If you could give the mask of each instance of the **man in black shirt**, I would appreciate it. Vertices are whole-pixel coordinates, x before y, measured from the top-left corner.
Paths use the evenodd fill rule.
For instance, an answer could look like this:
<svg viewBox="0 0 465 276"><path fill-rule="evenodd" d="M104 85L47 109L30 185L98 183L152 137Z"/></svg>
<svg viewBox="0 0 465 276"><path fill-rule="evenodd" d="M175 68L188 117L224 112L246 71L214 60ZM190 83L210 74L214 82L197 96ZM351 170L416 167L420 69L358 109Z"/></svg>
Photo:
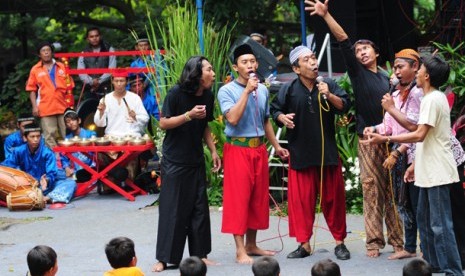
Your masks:
<svg viewBox="0 0 465 276"><path fill-rule="evenodd" d="M211 153L214 164L214 173L221 168L221 161L217 153L208 122L213 120L214 97L211 88L214 82L215 76L212 66L206 58L201 56L194 56L189 59L184 67L179 83L169 91L164 101L162 115L160 119L160 128L166 130L162 151L161 174L162 184L160 197L158 231L156 257L158 261L153 268L154 273L164 271L168 263L178 265L182 260L186 238L188 238L189 251L190 255L199 257L207 264L212 263L207 259L207 255L211 250L211 236L208 200L206 192L206 176L203 144L204 140Z"/></svg>
<svg viewBox="0 0 465 276"><path fill-rule="evenodd" d="M311 255L311 248L309 242L312 235L317 197L320 193L322 210L330 230L337 243L335 251L336 257L342 260L350 259L350 254L343 242L346 234L345 190L341 164L338 154L335 136L335 114L345 113L351 105L348 95L332 79L324 79L317 84L318 69L317 60L314 53L308 48L304 46L299 46L290 52L290 59L294 72L298 75L297 79L283 86L271 104L271 113L275 122L281 127L286 125L290 156L288 178L289 236L294 237L300 244L298 249L289 254L287 258L302 258ZM323 166L323 175L319 174Z"/></svg>
<svg viewBox="0 0 465 276"><path fill-rule="evenodd" d="M389 81L387 76L378 70L377 66L378 48L371 40L359 40L352 47L347 34L331 15L328 11L328 0L323 3L317 0L306 0L307 7L305 9L311 11L311 15L319 15L324 19L333 35L339 43L352 85L355 98L357 132L361 140L366 139L363 135L364 127L377 125L383 122L383 110L381 103L383 95L389 91ZM383 231L383 215L387 227L388 243L393 246L396 253L403 250L403 237L402 224L397 215L392 197L392 188L390 184L388 170L382 166L387 153L384 145L368 145L358 142L358 153L360 165L360 175L363 193L367 256L372 257L378 257L380 249L384 248L385 242Z"/></svg>

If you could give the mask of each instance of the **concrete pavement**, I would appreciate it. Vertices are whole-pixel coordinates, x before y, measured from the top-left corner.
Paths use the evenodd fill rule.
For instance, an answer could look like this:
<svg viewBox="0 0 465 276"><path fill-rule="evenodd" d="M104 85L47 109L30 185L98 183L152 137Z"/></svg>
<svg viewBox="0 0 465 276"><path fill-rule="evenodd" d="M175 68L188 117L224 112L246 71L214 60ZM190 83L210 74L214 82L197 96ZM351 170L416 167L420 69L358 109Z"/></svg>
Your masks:
<svg viewBox="0 0 465 276"><path fill-rule="evenodd" d="M26 256L28 251L37 244L45 244L54 248L58 255L59 275L65 276L100 275L111 269L104 252L105 244L111 239L118 236L127 236L135 241L138 265L146 275L157 275L150 270L155 261L156 234L158 219L158 206L145 207L156 199L158 195L137 196L135 202L131 202L118 195L100 195L92 193L87 196L73 201L64 209L54 210L48 208L42 211L22 212L11 212L4 208L0 208L0 276L25 275L27 271ZM347 215L348 233L346 244L351 253L351 259L346 261L338 261L333 254L335 245L322 216L320 215L315 239L311 239L316 249L313 255L304 259L294 260L287 259L286 255L297 248L297 242L287 236L288 226L286 218L271 217L269 230L258 232L259 247L279 251L276 256L281 268L281 275L310 275L311 266L320 259L329 258L338 263L341 268L342 275L401 275L403 266L408 260L391 261L386 259L392 252L392 247L386 247L379 258L373 259L365 257L363 216ZM211 214L213 251L208 257L219 264L208 268L208 275L252 275L251 265L239 265L234 262L235 252L234 242L232 236L221 233L221 214L216 207L211 207ZM179 270L167 270L159 275L179 275ZM185 255L187 258L188 252L186 247Z"/></svg>

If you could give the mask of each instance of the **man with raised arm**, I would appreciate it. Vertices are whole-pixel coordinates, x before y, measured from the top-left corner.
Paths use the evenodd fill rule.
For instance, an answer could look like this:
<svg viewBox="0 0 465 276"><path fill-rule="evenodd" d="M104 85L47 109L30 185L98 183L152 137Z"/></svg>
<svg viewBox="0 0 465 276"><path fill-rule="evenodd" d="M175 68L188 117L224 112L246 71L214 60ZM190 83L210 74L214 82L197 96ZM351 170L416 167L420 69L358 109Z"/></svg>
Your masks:
<svg viewBox="0 0 465 276"><path fill-rule="evenodd" d="M388 170L383 167L387 148L382 145L367 145L359 142L367 138L363 136L364 127L380 124L383 120L383 110L381 103L384 94L389 91L389 77L377 69L377 58L379 54L378 48L372 41L364 39L359 40L352 45L347 34L331 15L328 11L328 0L321 2L317 0L306 0L307 7L305 9L311 12L311 15L317 15L323 18L327 24L331 32L339 43L352 85L355 97L356 123L357 132L359 136L358 153L360 165L360 176L362 184L366 239L367 257L378 257L380 249L384 248L386 244L383 231L383 217L387 228L388 244L392 245L396 253L402 251L404 243L402 225L396 212L392 196Z"/></svg>

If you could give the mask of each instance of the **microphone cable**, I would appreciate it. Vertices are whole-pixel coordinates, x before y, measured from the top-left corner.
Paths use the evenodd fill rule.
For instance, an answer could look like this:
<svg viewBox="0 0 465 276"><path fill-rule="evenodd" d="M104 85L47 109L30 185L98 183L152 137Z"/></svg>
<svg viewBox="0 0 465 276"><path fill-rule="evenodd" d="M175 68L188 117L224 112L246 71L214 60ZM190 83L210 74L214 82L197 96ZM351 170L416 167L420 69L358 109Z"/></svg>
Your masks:
<svg viewBox="0 0 465 276"><path fill-rule="evenodd" d="M319 227L319 221L320 217L323 191L323 183L324 179L323 175L324 171L324 156L325 152L324 131L323 121L322 114L323 116L323 111L327 112L331 111L327 100L323 101L326 103L326 108L322 105L321 99L320 92L318 96L319 115L321 139L321 156L320 175L319 192L316 194L319 194L319 197L317 205L315 209L316 214L315 218L315 222L313 226L314 230L313 235L313 243L311 247L311 254L315 253L316 241L317 231Z"/></svg>
<svg viewBox="0 0 465 276"><path fill-rule="evenodd" d="M397 230L401 230L402 232L402 228L400 224L400 217L397 208L397 206L394 193L393 181L392 176L391 169L388 169L389 185L391 196L391 204L393 204L394 214L396 220L396 224ZM382 112L384 129L386 129L386 122L385 117L386 111L383 107ZM386 141L385 146L386 156L388 157L390 154L389 145Z"/></svg>

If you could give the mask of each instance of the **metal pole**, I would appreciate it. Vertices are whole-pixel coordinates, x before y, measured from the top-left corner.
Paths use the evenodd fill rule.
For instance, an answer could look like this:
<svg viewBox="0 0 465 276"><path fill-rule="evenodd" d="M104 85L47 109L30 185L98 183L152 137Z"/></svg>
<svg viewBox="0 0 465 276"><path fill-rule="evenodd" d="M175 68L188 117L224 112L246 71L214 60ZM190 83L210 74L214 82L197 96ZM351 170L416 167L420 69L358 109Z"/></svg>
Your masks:
<svg viewBox="0 0 465 276"><path fill-rule="evenodd" d="M317 60L318 65L320 65L321 62L324 54L326 50L327 55L328 71L328 77L332 78L333 73L332 70L332 59L331 54L330 39L330 35L331 34L327 33L323 42L323 44L319 53Z"/></svg>
<svg viewBox="0 0 465 276"><path fill-rule="evenodd" d="M331 49L331 45L330 38L329 34L327 34L328 40L326 51L327 57L328 76L330 78L334 77L333 76L332 62Z"/></svg>
<svg viewBox="0 0 465 276"><path fill-rule="evenodd" d="M202 0L196 0L197 12L198 26L199 44L202 56L204 53L204 48L203 29L203 24L202 5Z"/></svg>
<svg viewBox="0 0 465 276"><path fill-rule="evenodd" d="M302 45L307 46L306 31L305 9L304 0L301 0L300 2L300 6L301 24L301 29L302 41Z"/></svg>

